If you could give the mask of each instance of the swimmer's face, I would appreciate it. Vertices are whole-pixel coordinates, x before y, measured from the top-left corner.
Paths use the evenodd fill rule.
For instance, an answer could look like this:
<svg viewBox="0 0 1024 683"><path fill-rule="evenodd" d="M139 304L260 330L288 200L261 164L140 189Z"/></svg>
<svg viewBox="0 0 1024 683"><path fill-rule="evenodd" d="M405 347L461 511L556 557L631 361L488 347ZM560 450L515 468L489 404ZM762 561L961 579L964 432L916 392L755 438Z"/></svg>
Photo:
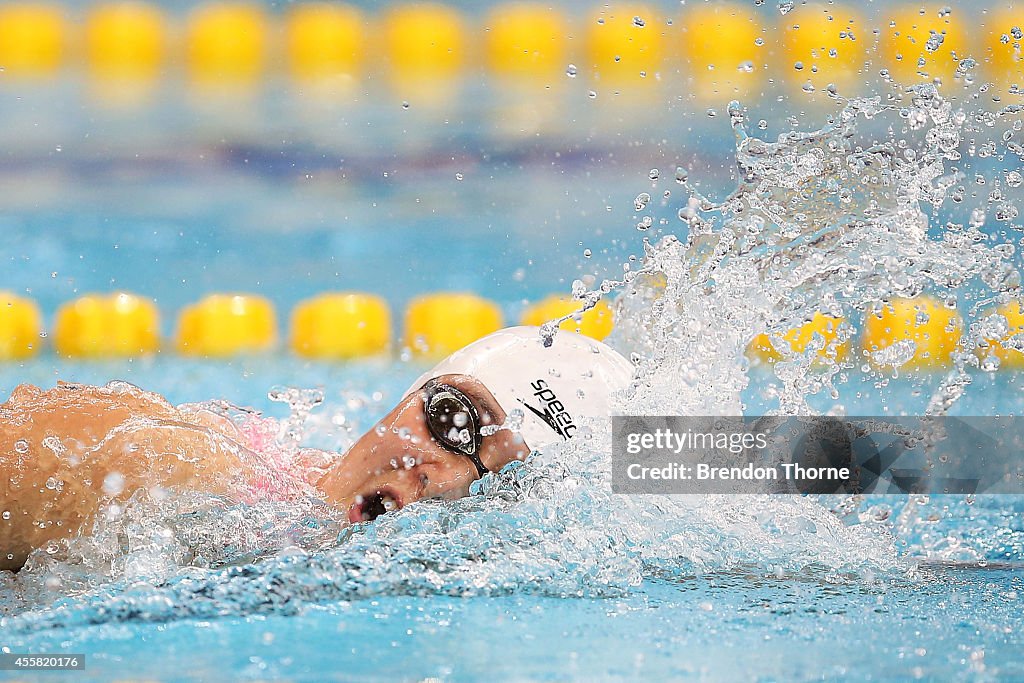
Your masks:
<svg viewBox="0 0 1024 683"><path fill-rule="evenodd" d="M465 375L442 375L404 397L394 409L356 442L339 463L322 478L318 485L332 503L349 511L349 518L352 523L371 520L382 514L426 498L456 498L468 495L470 484L480 477L479 469L470 456L475 454L486 469L495 473L510 461L524 459L530 451L518 435L508 430L481 429L500 426L507 417L488 389L478 381Z"/></svg>

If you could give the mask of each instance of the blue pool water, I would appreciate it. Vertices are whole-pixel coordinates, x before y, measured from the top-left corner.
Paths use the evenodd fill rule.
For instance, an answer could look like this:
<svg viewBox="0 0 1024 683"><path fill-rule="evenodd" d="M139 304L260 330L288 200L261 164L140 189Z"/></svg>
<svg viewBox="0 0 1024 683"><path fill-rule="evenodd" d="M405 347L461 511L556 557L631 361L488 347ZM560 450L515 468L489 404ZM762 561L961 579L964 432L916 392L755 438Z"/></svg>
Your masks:
<svg viewBox="0 0 1024 683"><path fill-rule="evenodd" d="M397 595L308 607L300 616L237 617L171 621L165 624L121 624L76 628L17 637L15 643L33 651L89 651L88 677L104 680L126 676L167 680L190 677L219 681L227 670L241 680L424 680L636 680L641 678L700 680L1019 680L1024 674L1019 616L1019 595L1024 586L1022 572L1004 568L936 569L906 584L888 587L837 586L807 578L774 579L742 572L676 580L653 577L628 596L604 599L547 597L524 594L479 598Z"/></svg>
<svg viewBox="0 0 1024 683"><path fill-rule="evenodd" d="M349 182L333 177L319 183L302 179L283 180L254 173L234 162L206 170L187 179L174 177L174 168L162 175L124 178L115 170L90 179L54 174L52 195L0 212L0 228L5 236L5 283L36 298L47 313L78 294L119 288L156 298L170 333L176 310L210 292L239 291L265 294L285 313L299 300L327 290L369 291L384 296L398 313L413 295L442 290L476 291L504 304L510 317L522 310L522 300L568 292L572 279L587 275L610 277L639 245L639 233L632 228L636 187L648 184L647 170L624 169L597 159L572 161L549 169L543 159L529 165L529 173L497 162L475 169L472 162L398 173L398 178L383 178L395 160L377 159L373 176ZM95 183L92 192L83 198L79 182Z"/></svg>

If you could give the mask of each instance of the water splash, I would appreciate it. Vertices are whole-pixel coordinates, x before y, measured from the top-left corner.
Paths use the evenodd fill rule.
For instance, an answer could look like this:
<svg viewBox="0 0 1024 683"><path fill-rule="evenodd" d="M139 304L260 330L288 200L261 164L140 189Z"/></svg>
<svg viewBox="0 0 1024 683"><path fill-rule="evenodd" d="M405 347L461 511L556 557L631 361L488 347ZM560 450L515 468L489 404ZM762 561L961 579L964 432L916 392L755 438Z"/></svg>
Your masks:
<svg viewBox="0 0 1024 683"><path fill-rule="evenodd" d="M897 100L883 104L880 97L852 100L819 131L786 133L772 143L748 135L743 111L736 102L728 107L737 142L738 188L721 201L712 201L684 181L692 196L680 214L688 229L685 241L668 235L655 245L646 244L644 266L621 284L626 289L618 304L616 343L642 355L642 378L623 409L639 413L738 414L748 381L744 348L757 334L779 335L811 320L815 312L852 321L895 297L913 297L927 291L941 298L973 303L970 314L981 320L980 309L1019 295L1020 277L1012 262L1013 244L996 242L974 225L934 221L948 200L963 194L964 171L952 165L962 159L960 148L970 118L941 97L933 85L906 89ZM812 412L806 398L834 385L838 374L855 366L835 361L803 364L808 370L783 377L778 412ZM965 380L965 367L978 364L973 352L983 341L976 326L963 342L953 373L936 393L932 412L949 409L954 385ZM858 126L888 119L889 131L882 141L862 135ZM776 373L791 371L798 355L779 344L785 362L776 366ZM906 349L891 349L883 360L898 365ZM836 346L853 336L849 323L840 326ZM1005 201L1001 193L988 196L988 202ZM811 359L820 346L801 354Z"/></svg>
<svg viewBox="0 0 1024 683"><path fill-rule="evenodd" d="M158 620L266 613L291 613L311 604L397 594L492 595L527 593L555 596L620 596L651 576L688 577L711 571L739 570L783 576L799 574L835 582L891 573L903 566L889 540L864 528L846 526L824 507L808 499L645 497L641 499L611 495L607 436L584 426L578 438L537 458L528 465L516 464L477 483L474 497L453 501L429 501L343 531L317 520L313 537L319 548L297 543L258 563L168 571L151 562L148 574L129 575L51 608L27 611L1 622L8 629L34 629L123 620ZM229 538L233 529L252 524L269 511L249 509L246 519L227 520L228 529L217 533ZM186 540L173 526L167 550L185 553ZM137 518L153 520L152 511L140 509ZM236 559L246 563L255 558L242 552Z"/></svg>

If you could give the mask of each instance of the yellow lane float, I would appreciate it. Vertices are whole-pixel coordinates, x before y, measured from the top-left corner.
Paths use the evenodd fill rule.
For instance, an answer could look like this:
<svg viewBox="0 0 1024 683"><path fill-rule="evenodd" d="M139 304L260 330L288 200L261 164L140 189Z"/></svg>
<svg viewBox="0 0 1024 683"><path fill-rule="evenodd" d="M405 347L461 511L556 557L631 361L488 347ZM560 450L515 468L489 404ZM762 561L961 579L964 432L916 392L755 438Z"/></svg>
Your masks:
<svg viewBox="0 0 1024 683"><path fill-rule="evenodd" d="M241 2L225 2L202 5L195 10L189 18L187 30L187 58L190 71L194 79L203 83L249 83L259 77L264 70L267 47L267 20L260 5Z"/></svg>
<svg viewBox="0 0 1024 683"><path fill-rule="evenodd" d="M873 41L872 31L855 9L843 6L818 4L799 5L781 19L783 57L780 65L786 81L801 89L809 82L816 91L822 91L832 83L841 95L851 96L864 67L866 50Z"/></svg>
<svg viewBox="0 0 1024 683"><path fill-rule="evenodd" d="M952 12L950 8L939 5L919 6L914 5L885 12L889 22L882 27L879 47L883 63L876 63L875 68L887 68L894 78L902 82L930 81L938 77L943 81L951 80L960 59L968 56L965 51L966 39L963 23L963 11Z"/></svg>
<svg viewBox="0 0 1024 683"><path fill-rule="evenodd" d="M985 18L983 27L984 53L987 66L986 74L1005 89L1014 85L1024 90L1024 30L1024 10L1018 5L1008 5L1004 7L991 10Z"/></svg>
<svg viewBox="0 0 1024 683"><path fill-rule="evenodd" d="M555 9L544 5L523 3L497 6L490 14L485 25L488 64L495 73L504 76L561 77L565 72L567 61L565 41L569 35L564 19Z"/></svg>
<svg viewBox="0 0 1024 683"><path fill-rule="evenodd" d="M811 320L797 328L788 331L781 336L793 353L803 354L816 336L820 336L825 345L817 352L818 358L842 360L849 354L849 341L836 344L842 319L816 312ZM777 349L768 335L762 334L756 337L748 347L747 354L751 359L763 363L770 363L781 360L782 356Z"/></svg>
<svg viewBox="0 0 1024 683"><path fill-rule="evenodd" d="M500 309L494 302L470 293L438 293L418 297L411 302L406 310L403 344L415 355L433 358L443 357L466 345L503 327L503 319Z"/></svg>
<svg viewBox="0 0 1024 683"><path fill-rule="evenodd" d="M126 1L101 4L89 11L85 27L85 46L90 67L98 76L121 78L150 78L157 75L165 58L166 42L166 20L163 14L156 6L139 2Z"/></svg>
<svg viewBox="0 0 1024 683"><path fill-rule="evenodd" d="M609 335L613 327L613 319L612 312L606 303L602 300L593 308L585 312L580 318L579 322L573 319L564 320L560 325L560 329L578 332L598 340L603 340ZM526 308L522 316L521 325L539 325L567 314L574 313L580 309L581 303L569 297L552 295Z"/></svg>
<svg viewBox="0 0 1024 683"><path fill-rule="evenodd" d="M613 3L603 8L591 20L587 41L588 52L591 67L601 81L616 84L627 82L643 82L654 83L656 73L661 69L664 50L666 21L663 15L646 5Z"/></svg>
<svg viewBox="0 0 1024 683"><path fill-rule="evenodd" d="M1007 332L999 339L989 339L989 352L995 355L1000 361L999 368L1014 369L1024 368L1024 352L1008 348L1003 343L1011 337L1022 335L1020 339L1024 342L1024 301L1012 301L997 308L995 312L1005 318L1007 323Z"/></svg>
<svg viewBox="0 0 1024 683"><path fill-rule="evenodd" d="M380 296L358 293L325 293L299 303L292 312L290 347L295 353L303 357L326 359L350 359L387 353L390 349L391 329L391 314L387 304Z"/></svg>
<svg viewBox="0 0 1024 683"><path fill-rule="evenodd" d="M730 3L701 3L686 11L682 17L678 40L682 58L688 66L687 76L690 80L690 92L696 100L719 103L749 93L762 82L765 62L764 31L757 15L744 6Z"/></svg>
<svg viewBox="0 0 1024 683"><path fill-rule="evenodd" d="M291 74L300 81L316 81L356 76L361 69L365 56L367 21L361 10L348 5L324 2L307 2L294 5L289 9L286 20L286 47Z"/></svg>
<svg viewBox="0 0 1024 683"><path fill-rule="evenodd" d="M266 352L273 348L277 339L277 327L275 310L271 302L260 296L244 294L216 294L205 297L200 301L183 309L179 317L177 336L177 347L183 354L192 356L225 357L238 354Z"/></svg>
<svg viewBox="0 0 1024 683"><path fill-rule="evenodd" d="M42 76L52 74L60 67L65 54L66 30L64 14L60 6L43 3L14 2L0 5L0 62L5 76Z"/></svg>
<svg viewBox="0 0 1024 683"><path fill-rule="evenodd" d="M27 358L37 353L41 344L42 318L39 308L34 301L8 292L0 291L0 360L17 360Z"/></svg>
<svg viewBox="0 0 1024 683"><path fill-rule="evenodd" d="M159 314L155 303L150 299L123 292L87 295L65 304L58 309L54 323L53 340L55 350L62 355L79 358L128 357L157 352L160 346L159 329Z"/></svg>
<svg viewBox="0 0 1024 683"><path fill-rule="evenodd" d="M384 45L393 70L398 78L450 76L462 67L466 59L465 28L462 18L456 10L440 4L418 3L419 4L398 5L387 12L384 18Z"/></svg>
<svg viewBox="0 0 1024 683"><path fill-rule="evenodd" d="M862 341L862 349L870 359L882 366L896 365L912 369L925 369L945 367L951 364L951 355L957 347L962 332L963 322L955 309L948 308L932 296L922 296L913 299L897 298L878 310L868 313L865 319ZM902 344L907 341L912 342L914 347ZM895 344L907 347L902 349Z"/></svg>

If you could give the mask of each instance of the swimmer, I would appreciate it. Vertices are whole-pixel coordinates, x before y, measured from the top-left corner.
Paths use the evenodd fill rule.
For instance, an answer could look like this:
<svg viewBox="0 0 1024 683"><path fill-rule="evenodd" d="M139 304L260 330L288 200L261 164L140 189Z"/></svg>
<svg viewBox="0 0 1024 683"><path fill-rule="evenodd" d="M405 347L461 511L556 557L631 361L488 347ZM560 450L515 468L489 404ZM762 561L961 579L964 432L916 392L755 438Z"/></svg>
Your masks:
<svg viewBox="0 0 1024 683"><path fill-rule="evenodd" d="M312 495L346 512L351 523L369 521L422 499L465 497L473 481L529 454L534 449L573 437L581 417L609 416L609 394L628 385L633 369L621 355L602 343L574 333L558 332L549 348L544 346L537 327L515 327L498 331L452 354L416 381L399 403L343 455L300 448L297 461L321 466L300 468L301 475L265 456L246 430L225 416L196 405L174 406L160 396L119 381L103 387L64 383L45 391L30 385L18 386L0 411L0 569L19 570L32 550L88 530L91 522L108 504L123 503L141 488L164 492L185 488L237 500ZM514 410L523 417L515 427L505 423Z"/></svg>

